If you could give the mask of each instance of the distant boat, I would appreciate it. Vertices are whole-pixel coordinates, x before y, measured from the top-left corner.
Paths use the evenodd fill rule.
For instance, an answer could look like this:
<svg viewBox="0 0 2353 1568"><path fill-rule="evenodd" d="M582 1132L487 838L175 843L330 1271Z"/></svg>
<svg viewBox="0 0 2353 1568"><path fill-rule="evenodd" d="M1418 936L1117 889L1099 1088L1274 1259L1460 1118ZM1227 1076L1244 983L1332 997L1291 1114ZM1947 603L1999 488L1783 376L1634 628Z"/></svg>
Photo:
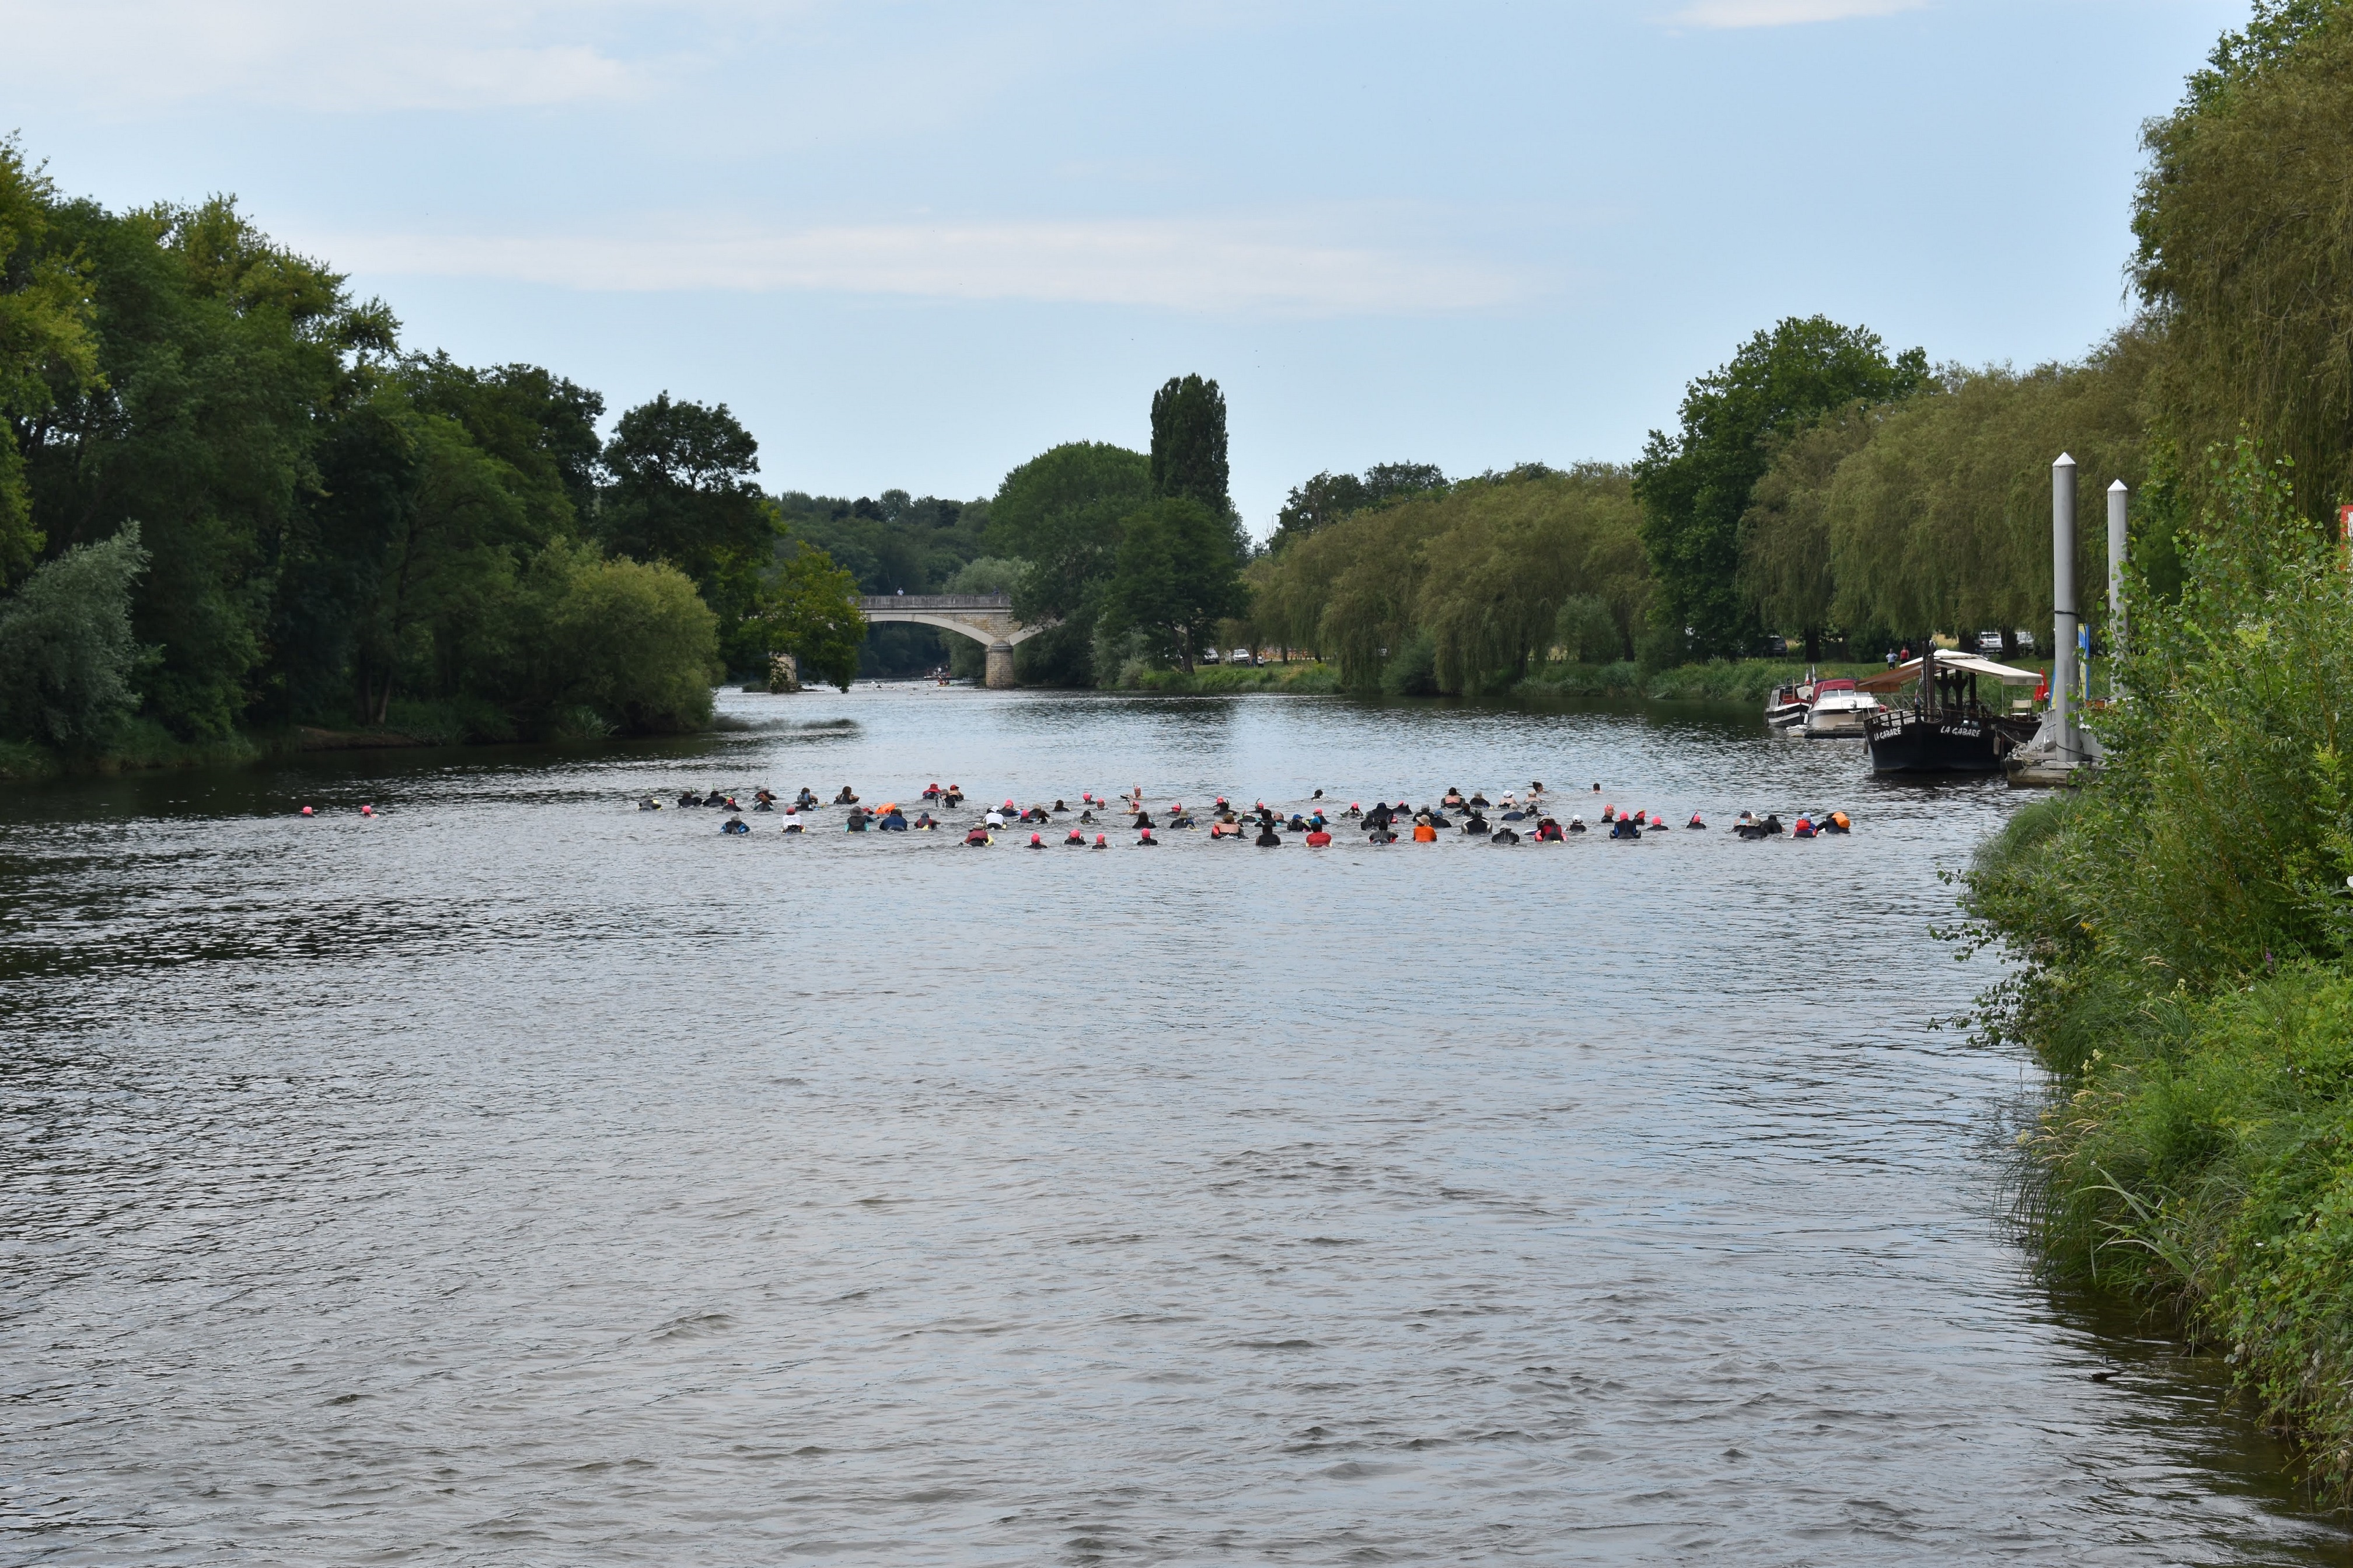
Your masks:
<svg viewBox="0 0 2353 1568"><path fill-rule="evenodd" d="M1810 705L1803 720L1803 731L1807 739L1854 739L1863 737L1867 716L1883 709L1876 698L1859 689L1855 679L1841 678L1820 680L1814 685Z"/></svg>
<svg viewBox="0 0 2353 1568"><path fill-rule="evenodd" d="M1918 683L1910 705L1883 707L1863 718L1863 732L1874 773L1990 773L2001 770L2006 753L2033 737L2036 719L2000 712L1978 698L1980 678L2006 685L2037 685L2041 673L2006 666L1972 655L1930 650L1926 656L1856 684L1859 691L1893 691L1906 684Z"/></svg>

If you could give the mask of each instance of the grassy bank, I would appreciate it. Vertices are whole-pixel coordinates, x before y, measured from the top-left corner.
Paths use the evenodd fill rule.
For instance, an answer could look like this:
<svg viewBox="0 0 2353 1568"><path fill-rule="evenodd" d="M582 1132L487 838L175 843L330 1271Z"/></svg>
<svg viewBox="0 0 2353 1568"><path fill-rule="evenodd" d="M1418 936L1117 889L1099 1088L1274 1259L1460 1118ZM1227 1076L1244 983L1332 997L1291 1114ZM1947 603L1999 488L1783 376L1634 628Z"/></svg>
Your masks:
<svg viewBox="0 0 2353 1568"><path fill-rule="evenodd" d="M1121 689L1166 695L1212 695L1260 691L1327 695L1339 692L1336 667L1319 662L1300 661L1255 667L1204 666L1188 674L1180 670L1132 669L1124 673Z"/></svg>
<svg viewBox="0 0 2353 1568"><path fill-rule="evenodd" d="M2026 808L1982 851L1963 882L1972 940L2006 948L2019 966L1985 1005L1989 1032L2031 1047L2052 1075L2050 1103L2022 1145L2026 1217L2054 1274L2135 1297L2189 1340L2221 1352L2258 1412L2302 1435L2315 1487L2328 1501L2353 1501L2353 777L2338 747L2353 718L2353 593L2325 543L2284 509L2284 480L2242 456L2221 514L2203 521L2180 601L2139 611L2125 680L2135 698L2096 719L2109 758L2096 784Z"/></svg>
<svg viewBox="0 0 2353 1568"><path fill-rule="evenodd" d="M1800 659L1717 660L1645 672L1630 661L1608 664L1568 663L1542 666L1521 681L1515 689L1533 695L1662 701L1720 702L1759 706L1778 686L1804 679L1810 667ZM1886 672L1883 663L1825 664L1814 668L1820 676L1859 678Z"/></svg>

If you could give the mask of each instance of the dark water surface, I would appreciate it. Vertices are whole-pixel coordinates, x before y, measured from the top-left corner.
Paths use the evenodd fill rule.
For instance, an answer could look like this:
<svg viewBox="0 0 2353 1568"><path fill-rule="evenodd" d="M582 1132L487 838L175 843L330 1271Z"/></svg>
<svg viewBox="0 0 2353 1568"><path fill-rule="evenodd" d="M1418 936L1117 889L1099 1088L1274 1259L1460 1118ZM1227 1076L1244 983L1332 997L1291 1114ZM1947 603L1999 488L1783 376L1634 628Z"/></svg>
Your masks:
<svg viewBox="0 0 2353 1568"><path fill-rule="evenodd" d="M1737 721L1366 706L1314 698L1174 702L902 689L727 702L763 729L664 746L548 753L374 754L0 796L0 1558L111 1563L2344 1563L2345 1536L2299 1511L2208 1368L2052 1302L2002 1225L2003 1143L2033 1080L2022 1063L1930 1026L1994 977L1931 938L1950 903L1937 879L2018 804L1998 785L1873 787L1855 748L1778 740ZM1501 850L1471 842L1263 851L1180 833L1160 851L965 851L948 836L720 837L716 811L631 811L638 791L759 784L908 799L933 777L1022 802L1143 784L1149 797L1363 798L1604 782L1602 799L1673 813L1847 806L1852 840L1743 845L1723 832Z"/></svg>

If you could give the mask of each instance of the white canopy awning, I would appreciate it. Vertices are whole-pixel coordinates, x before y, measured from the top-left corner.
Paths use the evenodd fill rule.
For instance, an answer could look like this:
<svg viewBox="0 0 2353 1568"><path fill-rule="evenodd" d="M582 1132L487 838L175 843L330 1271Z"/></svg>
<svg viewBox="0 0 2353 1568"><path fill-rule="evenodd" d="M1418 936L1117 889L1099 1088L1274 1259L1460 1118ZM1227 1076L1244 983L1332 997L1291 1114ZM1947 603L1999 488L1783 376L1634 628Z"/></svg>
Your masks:
<svg viewBox="0 0 2353 1568"><path fill-rule="evenodd" d="M1976 655L1939 651L1935 658L1939 669L1985 676L2006 685L2036 686L2045 679L2042 672L2003 665ZM1867 691L1888 691L1917 680L1923 660L1915 659L1858 682L1858 689Z"/></svg>

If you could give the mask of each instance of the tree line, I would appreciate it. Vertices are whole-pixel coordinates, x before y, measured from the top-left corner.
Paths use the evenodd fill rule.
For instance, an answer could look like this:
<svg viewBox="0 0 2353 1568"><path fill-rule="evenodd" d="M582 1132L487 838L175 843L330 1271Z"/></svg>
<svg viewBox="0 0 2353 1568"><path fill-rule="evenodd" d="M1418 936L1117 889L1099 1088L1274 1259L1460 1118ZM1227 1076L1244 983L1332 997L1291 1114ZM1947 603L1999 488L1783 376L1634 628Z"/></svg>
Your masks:
<svg viewBox="0 0 2353 1568"><path fill-rule="evenodd" d="M2293 466L2301 513L2321 529L2353 482L2353 261L2334 208L2308 199L2353 165L2353 137L2340 127L2346 27L2341 0L2280 0L2221 44L2176 112L2146 129L2148 164L2135 198L2137 317L2079 360L2020 369L1945 363L1821 315L1788 317L1734 347L1630 464L1524 465L1460 479L1412 461L1312 477L1291 490L1265 545L1253 544L1230 499L1226 402L1215 380L1173 377L1151 397L1149 449L1068 442L1015 467L987 498L828 497L759 489L757 444L724 407L661 396L603 426L601 396L536 365L471 367L404 348L385 307L352 299L341 276L272 244L228 201L115 213L58 194L12 142L0 161L0 732L77 745L131 718L192 740L253 724L384 724L429 710L442 729L480 737L685 729L704 722L722 670L757 679L777 651L831 680L978 662L979 649L921 626L863 628L858 593L1003 592L1049 630L1018 650L1025 680L1112 685L1143 667L1188 668L1228 638L1326 654L1354 687L1457 693L1510 684L1552 658L1661 666L1754 654L1784 637L1812 657L1865 658L1929 634L2047 625L2049 462L2063 447L2077 458L2085 519L2112 479L2135 489L2135 555L2158 593L2179 582L2179 540L2214 492L2211 454L2243 432ZM2078 581L2101 582L2099 529L2086 527Z"/></svg>
<svg viewBox="0 0 2353 1568"><path fill-rule="evenodd" d="M222 740L247 727L406 725L459 740L690 730L708 722L713 679L792 651L812 670L847 681L863 634L852 581L756 487L757 444L724 407L662 397L621 414L606 438L599 395L537 365L473 367L405 348L385 306L353 299L343 277L272 242L227 199L119 212L61 195L13 142L0 144L0 738L102 752L135 725L181 742Z"/></svg>

